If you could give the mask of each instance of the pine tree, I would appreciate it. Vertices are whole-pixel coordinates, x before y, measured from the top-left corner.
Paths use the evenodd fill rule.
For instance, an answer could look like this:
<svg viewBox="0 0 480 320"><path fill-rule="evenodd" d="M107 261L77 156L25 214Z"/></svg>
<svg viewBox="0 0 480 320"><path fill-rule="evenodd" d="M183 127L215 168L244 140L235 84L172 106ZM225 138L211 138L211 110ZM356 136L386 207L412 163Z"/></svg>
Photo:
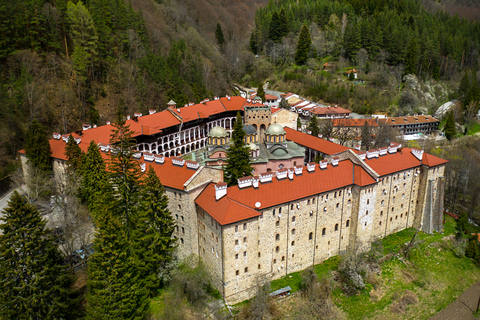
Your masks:
<svg viewBox="0 0 480 320"><path fill-rule="evenodd" d="M88 272L87 319L95 320L100 319L145 319L149 304L149 291L137 257L132 250L132 244L128 237L127 230L120 218L105 205L99 211L95 212L97 231L94 241L94 252L89 259Z"/></svg>
<svg viewBox="0 0 480 320"><path fill-rule="evenodd" d="M225 43L225 39L224 36L223 31L218 21L217 24L215 32L216 39L219 46L221 46Z"/></svg>
<svg viewBox="0 0 480 320"><path fill-rule="evenodd" d="M254 55L257 55L258 51L258 47L256 41L254 32L252 32L250 38L250 43L249 41L250 49Z"/></svg>
<svg viewBox="0 0 480 320"><path fill-rule="evenodd" d="M90 210L92 211L99 201L98 201L105 192L108 185L107 181L106 166L96 143L92 140L88 148L86 155L82 157L81 170L82 179L79 190L79 196L81 200L85 202Z"/></svg>
<svg viewBox="0 0 480 320"><path fill-rule="evenodd" d="M74 279L67 266L62 265L64 259L55 242L55 238L46 227L46 221L41 218L40 213L36 207L28 202L26 198L15 191L5 210L1 219L0 234L0 318L5 319L63 319L75 317L75 309L78 302L70 288L73 283Z"/></svg>
<svg viewBox="0 0 480 320"><path fill-rule="evenodd" d="M66 163L68 168L70 172L79 171L81 166L82 158L85 155L76 142L72 135L69 135L65 149L65 156L67 157L67 161Z"/></svg>
<svg viewBox="0 0 480 320"><path fill-rule="evenodd" d="M300 33L295 56L295 61L297 65L301 65L305 64L309 56L309 54L311 47L311 39L309 31L307 26L303 24L303 26Z"/></svg>
<svg viewBox="0 0 480 320"><path fill-rule="evenodd" d="M52 165L50 157L51 153L50 145L47 139L45 128L38 122L34 120L29 127L26 134L25 149L25 153L29 162L33 167L38 169L43 172L52 172Z"/></svg>
<svg viewBox="0 0 480 320"><path fill-rule="evenodd" d="M119 110L118 115L117 123L113 124L114 128L111 135L110 144L114 148L108 166L110 174L110 182L114 190L115 190L111 208L118 216L124 224L127 231L127 237L130 238L131 234L135 227L135 223L138 218L137 205L139 201L139 184L141 173L139 163L133 159L133 154L136 152L135 147L135 141L132 136L133 132L122 117Z"/></svg>
<svg viewBox="0 0 480 320"><path fill-rule="evenodd" d="M281 30L280 30L282 23L280 20L278 13L275 11L272 16L269 27L268 38L274 42L278 42L281 40L282 36Z"/></svg>
<svg viewBox="0 0 480 320"><path fill-rule="evenodd" d="M454 112L449 112L448 116L447 114L447 119L445 124L443 130L447 139L450 140L455 137L456 133L455 123L455 119L453 113Z"/></svg>
<svg viewBox="0 0 480 320"><path fill-rule="evenodd" d="M257 96L261 98L262 102L265 102L266 101L266 97L265 92L263 87L263 83L261 83L258 85Z"/></svg>
<svg viewBox="0 0 480 320"><path fill-rule="evenodd" d="M297 128L301 128L301 121L299 115L297 118Z"/></svg>
<svg viewBox="0 0 480 320"><path fill-rule="evenodd" d="M312 136L318 137L319 132L320 132L318 124L318 121L316 116L313 116L310 121L307 127L307 130L310 130Z"/></svg>
<svg viewBox="0 0 480 320"><path fill-rule="evenodd" d="M280 38L285 37L287 36L290 30L289 29L289 23L288 18L284 9L285 8L282 8L279 15L279 27L278 25L279 34Z"/></svg>
<svg viewBox="0 0 480 320"><path fill-rule="evenodd" d="M141 206L141 212L139 222L137 229L139 239L137 253L144 262L146 282L149 288L151 293L156 292L164 281L162 274L168 271L168 265L173 259L172 253L176 246L176 238L172 237L176 223L168 209L168 200L164 188L159 179L153 167L151 165L146 176L142 183L141 198L140 202Z"/></svg>
<svg viewBox="0 0 480 320"><path fill-rule="evenodd" d="M355 80L355 76L353 70L349 72L348 80L350 81L354 81Z"/></svg>
<svg viewBox="0 0 480 320"><path fill-rule="evenodd" d="M250 176L253 170L251 166L249 149L245 142L245 133L243 129L242 119L240 113L237 113L237 115L232 136L232 143L227 151L227 156L228 162L225 168L224 172L225 182L230 186L237 185L238 183L237 179L246 176Z"/></svg>
<svg viewBox="0 0 480 320"><path fill-rule="evenodd" d="M469 100L468 95L471 87L470 82L469 75L468 71L465 71L464 75L461 80L459 85L458 94L462 102L462 105L465 107L471 101L466 101Z"/></svg>
<svg viewBox="0 0 480 320"><path fill-rule="evenodd" d="M406 59L405 60L405 73L407 74L411 74L415 75L417 71L417 46L416 42L415 37L413 37L410 42L408 46Z"/></svg>
<svg viewBox="0 0 480 320"><path fill-rule="evenodd" d="M478 240L477 236L472 236L474 237L470 237L469 242L468 240L467 246L465 250L465 256L469 258L476 259L477 259L479 255Z"/></svg>

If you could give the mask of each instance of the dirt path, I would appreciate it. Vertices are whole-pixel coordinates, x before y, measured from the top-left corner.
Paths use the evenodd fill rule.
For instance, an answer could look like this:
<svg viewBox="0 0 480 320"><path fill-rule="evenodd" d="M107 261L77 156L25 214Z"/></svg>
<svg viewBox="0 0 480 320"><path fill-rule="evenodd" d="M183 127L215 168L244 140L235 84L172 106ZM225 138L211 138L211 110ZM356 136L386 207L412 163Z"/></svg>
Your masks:
<svg viewBox="0 0 480 320"><path fill-rule="evenodd" d="M458 298L444 309L437 314L431 317L429 320L468 320L479 319L478 317L474 317L473 313L476 309L479 300L480 294L480 282L475 284L470 287Z"/></svg>

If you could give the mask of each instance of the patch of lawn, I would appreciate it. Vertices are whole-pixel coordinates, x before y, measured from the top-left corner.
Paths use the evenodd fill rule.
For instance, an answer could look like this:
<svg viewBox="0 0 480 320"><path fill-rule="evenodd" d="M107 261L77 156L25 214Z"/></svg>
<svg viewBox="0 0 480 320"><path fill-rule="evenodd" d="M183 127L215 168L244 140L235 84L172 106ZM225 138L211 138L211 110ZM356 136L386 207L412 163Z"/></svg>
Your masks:
<svg viewBox="0 0 480 320"><path fill-rule="evenodd" d="M478 122L474 121L473 121L468 125L467 129L468 127L467 135L473 135L479 132L480 132L480 124Z"/></svg>

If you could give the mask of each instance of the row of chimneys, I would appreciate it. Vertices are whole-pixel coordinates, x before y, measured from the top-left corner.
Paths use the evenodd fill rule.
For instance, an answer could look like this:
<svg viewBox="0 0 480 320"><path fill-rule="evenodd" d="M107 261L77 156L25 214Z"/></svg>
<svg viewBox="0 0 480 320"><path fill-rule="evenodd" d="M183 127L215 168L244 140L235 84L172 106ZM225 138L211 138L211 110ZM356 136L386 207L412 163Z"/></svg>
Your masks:
<svg viewBox="0 0 480 320"><path fill-rule="evenodd" d="M360 159L365 160L365 158L369 159L376 158L389 154L393 154L397 152L397 150L403 145L396 143L392 143L387 147L382 147L378 149L366 150L368 151L360 152L358 155Z"/></svg>
<svg viewBox="0 0 480 320"><path fill-rule="evenodd" d="M289 169L285 168L280 169L275 173L271 172L261 173L258 177L254 177L250 176L244 177L238 179L238 185L239 189L243 189L249 187L258 188L260 184L268 183L273 181L273 175L275 174L278 181L288 178L289 180L293 180L295 175L298 176L303 174L303 166L299 165ZM222 182L215 184L215 196L216 200L218 200L227 194L227 183ZM307 164L307 171L311 173L311 172L315 172L316 165L315 161ZM320 169L323 170L327 169L328 160L322 160L319 164ZM335 157L331 159L331 166L338 166L339 158Z"/></svg>

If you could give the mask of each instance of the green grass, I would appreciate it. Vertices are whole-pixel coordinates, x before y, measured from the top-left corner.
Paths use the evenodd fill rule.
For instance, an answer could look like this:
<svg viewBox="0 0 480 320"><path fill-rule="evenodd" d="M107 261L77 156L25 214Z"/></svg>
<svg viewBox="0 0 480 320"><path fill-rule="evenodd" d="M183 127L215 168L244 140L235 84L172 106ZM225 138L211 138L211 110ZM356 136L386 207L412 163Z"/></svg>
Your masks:
<svg viewBox="0 0 480 320"><path fill-rule="evenodd" d="M416 237L416 245L411 251L409 262L405 263L397 255L406 243L410 242L416 230L412 228L406 229L388 236L381 240L383 246L384 254L393 254L392 259L386 261L381 264L382 273L380 285L382 292L376 301L370 297L370 293L374 286L367 283L365 288L355 296L346 296L338 286L334 286L333 299L336 305L344 311L348 319L369 319L378 317L383 319L425 319L440 311L453 301L472 284L480 280L480 270L471 259L457 257L448 248L442 239L455 233L455 220L447 215L443 233L435 233L431 235L419 232ZM419 299L419 303L409 306L405 315L394 314L390 311L390 307L407 289L415 293ZM272 291L288 286L292 287L292 293L300 290L301 272L296 272L271 282ZM315 266L316 273L321 277L328 274L332 271L337 270L340 258L335 256Z"/></svg>
<svg viewBox="0 0 480 320"><path fill-rule="evenodd" d="M467 129L468 127L467 135L474 135L479 132L480 132L480 124L478 123L479 122L473 121L468 125Z"/></svg>

